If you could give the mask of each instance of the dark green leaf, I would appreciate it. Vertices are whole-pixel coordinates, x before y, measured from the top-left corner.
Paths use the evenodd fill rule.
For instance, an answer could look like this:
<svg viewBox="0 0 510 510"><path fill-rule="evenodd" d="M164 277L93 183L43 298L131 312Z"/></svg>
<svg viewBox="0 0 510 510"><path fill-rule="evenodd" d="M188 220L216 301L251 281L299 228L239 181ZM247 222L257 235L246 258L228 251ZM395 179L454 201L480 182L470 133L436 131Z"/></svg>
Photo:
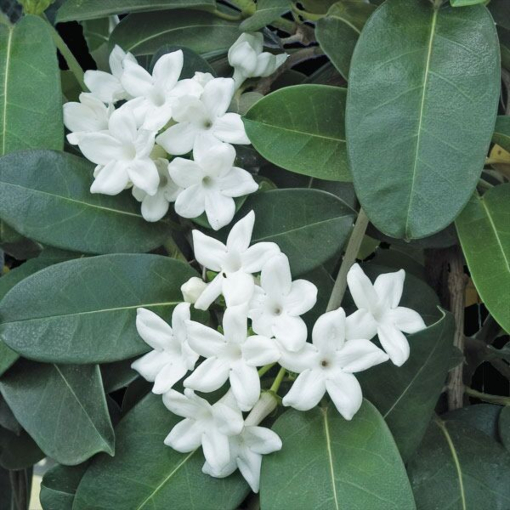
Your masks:
<svg viewBox="0 0 510 510"><path fill-rule="evenodd" d="M60 248L88 253L133 252L149 251L161 245L169 234L169 225L164 221L153 223L146 222L141 215L138 204L127 192L115 197L90 193L93 165L84 159L66 153L39 150L27 152L17 152L0 158L0 217L21 233L35 240Z"/></svg>
<svg viewBox="0 0 510 510"><path fill-rule="evenodd" d="M0 391L23 427L32 437L45 454L60 463L68 465L80 464L98 452L114 453L114 434L107 408L99 368L93 365L84 366L43 364L36 363L26 360L21 360L0 379Z"/></svg>
<svg viewBox="0 0 510 510"><path fill-rule="evenodd" d="M436 418L431 423L423 441L408 467L410 477L417 505L420 510L454 509L506 510L510 507L510 458L505 450L487 435L456 420L442 421Z"/></svg>
<svg viewBox="0 0 510 510"><path fill-rule="evenodd" d="M57 16L57 22L63 22L77 20L85 20L101 18L112 15L138 12L185 8L214 8L215 4L215 0L68 0L59 10Z"/></svg>
<svg viewBox="0 0 510 510"><path fill-rule="evenodd" d="M261 506L264 510L289 509L341 509L413 510L415 506L411 490L403 464L393 439L382 417L370 403L366 401L352 421L345 421L333 406L323 409L317 408L305 413L293 410L286 411L274 424L273 429L281 438L283 443L282 450L263 458L261 478Z"/></svg>
<svg viewBox="0 0 510 510"><path fill-rule="evenodd" d="M510 237L507 229L510 224L510 183L492 188L481 197L474 195L456 221L457 229L472 278L478 292L491 314L506 331L510 333Z"/></svg>
<svg viewBox="0 0 510 510"><path fill-rule="evenodd" d="M0 466L5 469L14 470L24 469L32 466L41 460L45 455L30 436L24 430L17 434L4 428L0 427Z"/></svg>
<svg viewBox="0 0 510 510"><path fill-rule="evenodd" d="M489 9L493 17L497 24L509 30L510 30L510 5L507 0L491 0L489 4Z"/></svg>
<svg viewBox="0 0 510 510"><path fill-rule="evenodd" d="M239 25L219 18L210 13L190 10L176 10L153 13L132 14L123 19L113 32L111 36L111 44L119 44L125 51L129 51L137 55L153 55L163 44L185 46L199 54L215 54L227 51L239 36Z"/></svg>
<svg viewBox="0 0 510 510"><path fill-rule="evenodd" d="M244 119L247 134L253 145L261 155L271 162L290 171L322 179L337 181L350 180L347 158L343 112L345 107L346 90L342 88L310 84L288 87L275 91L259 101L249 110Z"/></svg>
<svg viewBox="0 0 510 510"><path fill-rule="evenodd" d="M12 496L9 471L4 469L0 467L0 510L12 510L14 506L14 503L11 499Z"/></svg>
<svg viewBox="0 0 510 510"><path fill-rule="evenodd" d="M510 152L510 116L498 116L497 119L495 128L492 139L493 142L501 146L505 150Z"/></svg>
<svg viewBox="0 0 510 510"><path fill-rule="evenodd" d="M254 32L259 30L270 24L284 14L290 10L291 6L290 0L258 0L256 6L257 8L255 13L241 23L240 28L243 32Z"/></svg>
<svg viewBox="0 0 510 510"><path fill-rule="evenodd" d="M381 364L359 375L365 396L378 408L392 432L404 460L408 460L421 441L440 395L449 369L449 358L452 350L455 327L453 316L445 313L439 321L426 329L409 336L411 350L410 359L401 367L397 367L390 363Z"/></svg>
<svg viewBox="0 0 510 510"><path fill-rule="evenodd" d="M331 7L326 16L322 18L317 22L316 29L316 37L321 47L343 77L347 80L352 55L359 36L364 25L369 16L374 12L375 6L365 3L353 0L339 1Z"/></svg>
<svg viewBox="0 0 510 510"><path fill-rule="evenodd" d="M80 22L83 28L83 35L86 41L89 52L93 58L99 70L110 72L109 61L109 41L110 31L114 29L111 25L111 18L106 17L104 18L94 19Z"/></svg>
<svg viewBox="0 0 510 510"><path fill-rule="evenodd" d="M16 361L19 357L19 355L7 346L4 342L0 340L0 376L6 372Z"/></svg>
<svg viewBox="0 0 510 510"><path fill-rule="evenodd" d="M440 417L445 420L457 420L486 434L496 441L499 441L498 423L501 413L504 408L501 405L483 404L470 405L466 407L449 412Z"/></svg>
<svg viewBox="0 0 510 510"><path fill-rule="evenodd" d="M117 254L74 260L51 266L24 280L8 293L0 304L0 337L11 347L23 356L40 361L64 363L104 363L130 358L150 349L138 335L135 324L136 311L138 307L149 308L168 318L176 304L182 301L180 286L197 273L191 267L181 261L156 255L139 255Z"/></svg>
<svg viewBox="0 0 510 510"><path fill-rule="evenodd" d="M43 508L49 510L72 510L74 500L77 488L88 466L88 462L73 467L58 465L46 472L42 480L41 485L40 501Z"/></svg>
<svg viewBox="0 0 510 510"><path fill-rule="evenodd" d="M201 472L204 459L200 450L183 455L164 445L163 441L175 424L181 420L166 409L163 404L160 396L150 394L125 416L116 428L116 454L113 459L103 455L93 460L91 466L85 474L78 488L73 510L124 510L128 509L149 510L167 510L170 506L174 509L210 509L235 510L247 494L248 488L241 476L237 473L225 479L215 479Z"/></svg>
<svg viewBox="0 0 510 510"><path fill-rule="evenodd" d="M451 5L454 7L463 7L470 6L478 4L482 4L486 2L486 0L450 0Z"/></svg>
<svg viewBox="0 0 510 510"><path fill-rule="evenodd" d="M510 452L510 406L504 406L501 411L499 418L499 422L498 426L500 439L504 446L505 446L506 450Z"/></svg>
<svg viewBox="0 0 510 510"><path fill-rule="evenodd" d="M417 239L429 236L443 229L454 220L471 196L479 179L494 127L500 88L500 66L497 36L492 18L484 6L456 9L446 5L436 9L430 1L416 0L387 0L368 21L361 35L352 59L346 115L346 127L352 175L359 200L373 224L383 233L396 238Z"/></svg>
<svg viewBox="0 0 510 510"><path fill-rule="evenodd" d="M110 393L126 387L138 377L138 373L130 367L134 360L134 358L101 365L100 367L102 376L103 383L106 393Z"/></svg>
<svg viewBox="0 0 510 510"><path fill-rule="evenodd" d="M342 201L330 193L311 189L284 189L262 192L249 197L238 215L239 219L252 210L255 212L256 218L252 242L267 241L276 242L284 253L288 256L293 274L297 276L316 268L340 252L351 231L354 217L353 211Z"/></svg>

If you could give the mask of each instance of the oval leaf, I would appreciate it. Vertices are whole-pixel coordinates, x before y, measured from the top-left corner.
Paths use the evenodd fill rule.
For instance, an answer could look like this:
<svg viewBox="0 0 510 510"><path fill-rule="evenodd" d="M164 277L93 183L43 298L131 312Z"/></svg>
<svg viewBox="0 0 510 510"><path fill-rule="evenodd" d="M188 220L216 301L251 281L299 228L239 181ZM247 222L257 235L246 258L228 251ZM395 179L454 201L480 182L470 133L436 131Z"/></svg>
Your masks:
<svg viewBox="0 0 510 510"><path fill-rule="evenodd" d="M509 508L510 496L510 458L505 450L487 435L456 420L442 421L436 418L431 423L423 441L408 467L408 472L410 477L418 508L422 510L435 510L439 508L477 509L504 510Z"/></svg>
<svg viewBox="0 0 510 510"><path fill-rule="evenodd" d="M392 237L411 239L422 238L436 233L453 221L470 197L480 176L494 127L500 88L500 64L496 30L492 18L484 6L455 9L447 5L436 9L431 2L418 0L388 0L370 18L361 35L351 63L346 122L351 169L359 200L373 224L382 232Z"/></svg>
<svg viewBox="0 0 510 510"><path fill-rule="evenodd" d="M256 12L247 19L242 22L240 26L240 30L247 32L253 32L261 29L270 24L282 15L289 11L291 8L291 4L290 0L258 0L256 6Z"/></svg>
<svg viewBox="0 0 510 510"><path fill-rule="evenodd" d="M166 510L170 507L177 509L212 509L233 510L243 501L249 489L238 472L225 479L216 479L202 473L204 458L199 450L185 454L179 453L164 444L164 440L170 431L181 419L172 414L164 406L159 395L149 394L126 415L116 428L116 454L113 459L103 455L94 459L79 485L74 504L73 510L124 510L128 509L147 510Z"/></svg>
<svg viewBox="0 0 510 510"><path fill-rule="evenodd" d="M474 283L478 292L491 314L506 331L510 333L510 237L508 231L508 227L510 223L510 211L508 205L510 201L510 183L492 188L481 197L476 195L472 197L468 204L456 221L456 225L465 257Z"/></svg>
<svg viewBox="0 0 510 510"><path fill-rule="evenodd" d="M55 247L89 253L134 252L148 251L161 245L169 235L169 224L164 221L153 223L146 222L141 215L138 204L127 192L113 197L89 192L92 177L93 165L84 159L65 153L51 151L37 150L26 152L18 152L0 158L0 218L20 232L30 238Z"/></svg>
<svg viewBox="0 0 510 510"><path fill-rule="evenodd" d="M449 368L449 358L452 351L455 322L451 314L445 312L442 318L436 323L424 330L409 336L411 350L410 358L401 368L389 363L382 364L358 375L363 388L364 394L381 412L393 435L404 460L409 459L423 437L443 387Z"/></svg>
<svg viewBox="0 0 510 510"><path fill-rule="evenodd" d="M114 15L138 12L185 8L209 8L214 9L215 4L215 0L111 0L88 0L85 2L82 0L68 0L59 8L55 22L64 22L77 20L81 21L85 20L96 19Z"/></svg>
<svg viewBox="0 0 510 510"><path fill-rule="evenodd" d="M510 116L498 116L497 119L495 129L492 137L492 141L500 146L507 151L510 152Z"/></svg>
<svg viewBox="0 0 510 510"><path fill-rule="evenodd" d="M252 242L269 241L276 242L284 253L288 256L293 274L296 276L312 270L319 266L340 252L351 231L355 213L343 201L331 194L323 191L310 189L280 189L258 193L248 198L238 216L240 218L245 216L250 210L254 211L257 219L254 228Z"/></svg>
<svg viewBox="0 0 510 510"><path fill-rule="evenodd" d="M265 510L298 508L303 509L325 508L329 509L354 508L385 510L413 510L415 506L411 490L404 466L392 437L382 417L369 402L365 401L360 410L351 422L344 420L333 406L326 408L317 408L305 413L289 409L274 423L273 430L281 437L283 444L282 450L264 458L261 476L261 507Z"/></svg>
<svg viewBox="0 0 510 510"><path fill-rule="evenodd" d="M196 273L189 265L171 258L154 255L141 255L117 254L74 260L51 266L25 279L10 291L0 304L0 336L6 344L25 357L40 361L64 363L105 363L129 358L150 350L138 334L135 325L136 309L142 307L150 309L163 316L169 318L174 307L182 300L180 286Z"/></svg>
<svg viewBox="0 0 510 510"><path fill-rule="evenodd" d="M86 366L41 364L21 359L0 381L0 391L12 410L16 418L43 451L48 456L63 464L72 465L80 464L98 452L114 453L114 434L107 408L99 367L92 365Z"/></svg>
<svg viewBox="0 0 510 510"><path fill-rule="evenodd" d="M45 473L41 483L40 501L43 508L54 510L72 510L75 494L82 477L88 466L87 462L76 466L67 466L57 465Z"/></svg>
<svg viewBox="0 0 510 510"><path fill-rule="evenodd" d="M350 63L354 49L362 29L367 19L375 11L375 6L357 1L349 0L336 3L331 7L326 16L322 18L317 22L316 29L316 37L321 47L334 65L344 78L348 79Z"/></svg>
<svg viewBox="0 0 510 510"><path fill-rule="evenodd" d="M290 171L326 180L343 181L351 181L347 160L344 120L344 112L346 97L346 89L322 85L307 84L288 87L275 91L257 102L248 112L243 119L249 139L257 151L270 162Z"/></svg>
<svg viewBox="0 0 510 510"><path fill-rule="evenodd" d="M199 54L226 52L239 36L239 24L220 19L211 13L188 10L177 10L154 13L130 14L120 22L111 34L111 44L116 44L138 56L154 54L164 44L184 46Z"/></svg>

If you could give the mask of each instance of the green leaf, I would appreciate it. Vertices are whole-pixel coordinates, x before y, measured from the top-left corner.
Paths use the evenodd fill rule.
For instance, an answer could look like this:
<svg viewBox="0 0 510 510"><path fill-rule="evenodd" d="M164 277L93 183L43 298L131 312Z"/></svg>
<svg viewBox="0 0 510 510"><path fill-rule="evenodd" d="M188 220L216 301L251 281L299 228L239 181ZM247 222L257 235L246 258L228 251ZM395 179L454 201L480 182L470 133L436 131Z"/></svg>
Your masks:
<svg viewBox="0 0 510 510"><path fill-rule="evenodd" d="M131 197L129 192L114 197L90 193L89 189L92 179L93 165L84 159L63 152L37 150L26 152L17 152L0 158L0 218L24 235L41 242L55 247L87 253L134 252L148 251L162 245L169 234L169 224L164 221L153 223L146 222L141 215L138 203Z"/></svg>
<svg viewBox="0 0 510 510"><path fill-rule="evenodd" d="M504 510L510 507L510 458L505 450L487 435L456 420L442 421L436 418L431 423L423 441L408 467L408 471L413 488L417 505L420 510L453 509L471 509Z"/></svg>
<svg viewBox="0 0 510 510"><path fill-rule="evenodd" d="M499 418L498 428L499 430L499 435L504 446L506 450L510 452L510 406L504 406L501 411Z"/></svg>
<svg viewBox="0 0 510 510"><path fill-rule="evenodd" d="M254 32L259 30L270 24L291 9L291 5L290 0L258 0L256 6L257 8L254 14L242 22L239 28L245 32Z"/></svg>
<svg viewBox="0 0 510 510"><path fill-rule="evenodd" d="M491 0L488 7L496 23L505 29L510 30L510 5L507 0Z"/></svg>
<svg viewBox="0 0 510 510"><path fill-rule="evenodd" d="M83 28L83 35L86 41L89 52L93 58L99 70L110 72L109 61L109 40L110 32L113 28L111 21L113 18L103 17L105 18L94 19L80 22Z"/></svg>
<svg viewBox="0 0 510 510"><path fill-rule="evenodd" d="M199 54L215 54L227 51L239 36L239 25L216 17L212 13L188 10L176 10L153 13L132 14L122 20L112 33L110 43L119 45L126 51L130 51L136 56L154 54L163 44L183 46L187 47Z"/></svg>
<svg viewBox="0 0 510 510"><path fill-rule="evenodd" d="M374 12L375 8L373 5L352 0L338 2L331 7L326 16L322 18L317 22L316 29L316 37L321 47L340 73L346 79L348 78L350 63L354 49L362 29L369 16Z"/></svg>
<svg viewBox="0 0 510 510"><path fill-rule="evenodd" d="M322 179L338 181L351 181L348 167L343 113L345 106L346 90L342 88L308 84L289 87L275 91L259 101L251 108L243 119L248 136L253 145L262 156L271 162L290 171Z"/></svg>
<svg viewBox="0 0 510 510"><path fill-rule="evenodd" d="M472 197L468 204L456 221L456 225L462 247L473 281L480 296L494 318L506 331L510 333L510 309L508 305L510 301L510 236L508 227L510 223L510 183L492 188L481 197L476 195Z"/></svg>
<svg viewBox="0 0 510 510"><path fill-rule="evenodd" d="M488 435L494 440L499 441L498 422L502 411L505 407L497 405L481 403L483 404L470 405L466 407L451 411L441 417L442 419L449 420L457 420Z"/></svg>
<svg viewBox="0 0 510 510"><path fill-rule="evenodd" d="M214 9L215 4L215 0L111 0L67 0L63 6L58 10L56 21L61 22L80 20L87 20L101 18L112 15L150 11L158 11L171 9L194 8L209 8Z"/></svg>
<svg viewBox="0 0 510 510"><path fill-rule="evenodd" d="M482 4L486 2L486 0L450 0L452 7L463 7L475 5L480 4Z"/></svg>
<svg viewBox="0 0 510 510"><path fill-rule="evenodd" d="M57 465L44 474L41 484L40 500L43 508L54 510L72 510L73 503L78 486L85 472L88 467L88 463L84 463L77 466L69 466Z"/></svg>
<svg viewBox="0 0 510 510"><path fill-rule="evenodd" d="M9 471L4 469L0 467L0 493L2 496L0 499L0 510L12 510L15 504L12 498L11 486L10 481L10 475Z"/></svg>
<svg viewBox="0 0 510 510"><path fill-rule="evenodd" d="M500 89L500 66L497 36L492 18L483 5L458 10L446 5L436 10L430 1L414 0L388 0L374 13L365 26L352 58L346 114L346 127L352 175L359 200L373 224L383 233L396 238L417 239L429 236L443 229L454 220L471 196L479 179L493 132Z"/></svg>
<svg viewBox="0 0 510 510"><path fill-rule="evenodd" d="M138 373L133 369L132 370L131 365L135 359L128 359L120 361L101 365L100 367L101 371L104 388L106 393L110 393L126 387L138 377Z"/></svg>
<svg viewBox="0 0 510 510"><path fill-rule="evenodd" d="M242 218L251 210L255 211L256 219L253 233L252 242L269 241L276 242L289 259L293 275L297 276L316 268L340 252L350 234L355 214L343 201L329 193L312 189L278 189L263 192L250 196L238 214L238 218Z"/></svg>
<svg viewBox="0 0 510 510"><path fill-rule="evenodd" d="M137 307L148 308L169 319L173 309L182 299L180 286L197 273L188 265L178 260L156 255L115 254L69 261L49 267L24 280L8 293L0 304L0 336L6 344L25 357L45 362L68 363L105 363L130 358L148 351L149 347L138 335L135 324Z"/></svg>
<svg viewBox="0 0 510 510"><path fill-rule="evenodd" d="M21 359L0 381L0 391L20 423L44 452L48 456L63 464L74 465L81 463L99 452L114 453L114 434L107 408L99 368L93 365L86 366L41 364Z"/></svg>
<svg viewBox="0 0 510 510"><path fill-rule="evenodd" d="M345 421L333 406L324 409L317 408L305 413L293 410L286 411L274 424L273 429L281 438L283 443L282 450L263 458L261 477L261 508L268 510L299 508L304 509L341 509L413 510L415 506L409 482L395 443L382 417L370 403L366 401L352 421Z"/></svg>
<svg viewBox="0 0 510 510"><path fill-rule="evenodd" d="M510 151L510 116L498 116L497 119L495 129L492 137L492 141L500 146L507 151Z"/></svg>
<svg viewBox="0 0 510 510"><path fill-rule="evenodd" d="M452 351L455 322L451 314L443 312L443 317L436 323L424 330L409 336L410 349L410 358L403 366L397 367L390 363L381 364L365 372L360 373L358 377L363 388L364 395L378 408L389 427L396 441L404 461L408 460L418 446L424 435L443 387L449 368L450 355Z"/></svg>
<svg viewBox="0 0 510 510"><path fill-rule="evenodd" d="M43 458L44 454L30 436L23 430L18 434L1 427L0 428L0 466L5 469L14 470L18 470L31 467Z"/></svg>
<svg viewBox="0 0 510 510"><path fill-rule="evenodd" d="M83 478L78 488L73 510L124 510L128 509L149 510L166 510L170 507L177 509L210 509L235 510L248 493L248 487L238 472L226 479L216 479L202 473L201 469L204 461L201 451L182 454L164 445L163 441L170 431L181 419L172 414L164 406L159 395L149 394L121 420L116 429L116 454L113 459L103 455L95 458Z"/></svg>
<svg viewBox="0 0 510 510"><path fill-rule="evenodd" d="M60 75L55 47L49 29L41 18L34 16L24 16L15 26L0 25L0 156L13 151L36 148L63 149L63 130Z"/></svg>
<svg viewBox="0 0 510 510"><path fill-rule="evenodd" d="M0 377L16 362L19 357L17 353L8 347L4 342L0 340Z"/></svg>

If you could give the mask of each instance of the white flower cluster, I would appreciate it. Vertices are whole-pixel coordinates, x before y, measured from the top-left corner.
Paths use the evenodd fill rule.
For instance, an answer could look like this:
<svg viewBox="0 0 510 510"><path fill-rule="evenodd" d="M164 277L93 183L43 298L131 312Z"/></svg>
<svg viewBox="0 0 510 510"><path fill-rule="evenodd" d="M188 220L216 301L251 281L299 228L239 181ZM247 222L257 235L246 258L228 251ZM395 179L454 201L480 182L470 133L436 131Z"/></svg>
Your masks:
<svg viewBox="0 0 510 510"><path fill-rule="evenodd" d="M185 218L196 218L205 213L212 228L217 230L231 222L235 212L235 198L255 192L259 187L250 173L235 166L236 152L232 144L250 144L240 115L228 111L236 89L247 76L265 76L272 73L286 58L262 52L263 34L243 34L232 48L230 54L235 78L215 78L209 73L197 73L190 79L179 79L183 66L183 52L179 50L161 56L155 64L151 74L141 66L133 55L116 46L109 57L111 73L100 71L86 71L85 82L90 92L81 94L79 103L71 102L64 104L64 122L69 131L68 142L79 147L85 157L96 164L91 192L116 195L131 187L133 196L140 202L142 215L148 221L158 221L168 212L170 202L175 202L175 213ZM177 157L192 153L193 159Z"/></svg>
<svg viewBox="0 0 510 510"><path fill-rule="evenodd" d="M307 342L307 328L302 316L316 304L317 288L306 280L292 280L288 259L274 242L261 242L251 245L255 216L252 211L233 226L225 244L198 231L192 231L196 262L217 275L208 284L195 277L182 287L185 299L194 303L197 309L205 310L222 295L226 303L221 332L190 319L190 303L181 303L174 309L171 327L153 312L139 308L136 322L139 334L154 349L132 365L144 378L154 383L153 393L163 394L163 402L170 411L185 418L170 433L165 443L180 452L190 452L202 445L206 462L202 471L216 477L228 476L238 467L255 492L258 488L262 455L281 449L281 441L275 433L258 425L277 404L271 393L262 393L258 367L264 367L263 373L275 362L290 373L299 374L282 403L304 412L317 405L327 392L344 419L350 420L362 405L362 390L354 374L390 359L399 366L409 357L409 344L404 334L421 330L426 326L418 313L398 305L402 295L405 275L404 270L379 276L373 285L356 263L348 274L349 288L358 310L347 317L342 308L323 314L312 329L312 343ZM209 393L221 389L228 381L230 388L226 395L213 405L196 395L195 391ZM182 395L172 387L188 373L192 372L183 382L185 389ZM377 334L383 350L370 341ZM245 420L242 412L252 411Z"/></svg>

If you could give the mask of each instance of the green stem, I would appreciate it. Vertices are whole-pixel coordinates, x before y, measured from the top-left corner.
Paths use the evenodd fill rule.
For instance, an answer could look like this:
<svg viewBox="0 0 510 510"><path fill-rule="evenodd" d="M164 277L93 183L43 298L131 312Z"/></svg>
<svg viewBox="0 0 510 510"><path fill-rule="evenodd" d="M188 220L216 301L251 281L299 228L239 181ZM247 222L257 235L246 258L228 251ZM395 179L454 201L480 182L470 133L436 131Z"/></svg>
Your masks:
<svg viewBox="0 0 510 510"><path fill-rule="evenodd" d="M277 394L280 386L285 376L286 370L286 369L282 367L279 371L274 382L271 387L269 391L275 393L273 394Z"/></svg>
<svg viewBox="0 0 510 510"><path fill-rule="evenodd" d="M230 15L218 10L214 10L213 13L216 16L222 19L235 22L240 21L244 18L240 15L236 16Z"/></svg>
<svg viewBox="0 0 510 510"><path fill-rule="evenodd" d="M57 48L66 62L70 70L73 74L78 82L82 90L87 90L84 80L84 72L79 63L68 47L67 45L53 25L49 21L45 15L40 16L46 21L49 28L52 34L53 39Z"/></svg>
<svg viewBox="0 0 510 510"><path fill-rule="evenodd" d="M507 397L483 393L468 387L465 387L465 393L469 396L477 398L486 402L503 405L510 405L510 397Z"/></svg>
<svg viewBox="0 0 510 510"><path fill-rule="evenodd" d="M258 370L258 374L260 378L261 377L265 374L272 368L276 365L276 363L272 363L265 366L264 366Z"/></svg>
<svg viewBox="0 0 510 510"><path fill-rule="evenodd" d="M327 311L331 311L336 309L340 306L347 287L347 275L349 270L355 261L357 256L364 236L369 222L368 218L362 208L360 208L357 219L347 246L343 260L333 288L329 302L328 301Z"/></svg>
<svg viewBox="0 0 510 510"><path fill-rule="evenodd" d="M325 14L314 14L300 9L294 5L293 4L292 9L298 16L300 16L309 21L317 21L325 17Z"/></svg>

